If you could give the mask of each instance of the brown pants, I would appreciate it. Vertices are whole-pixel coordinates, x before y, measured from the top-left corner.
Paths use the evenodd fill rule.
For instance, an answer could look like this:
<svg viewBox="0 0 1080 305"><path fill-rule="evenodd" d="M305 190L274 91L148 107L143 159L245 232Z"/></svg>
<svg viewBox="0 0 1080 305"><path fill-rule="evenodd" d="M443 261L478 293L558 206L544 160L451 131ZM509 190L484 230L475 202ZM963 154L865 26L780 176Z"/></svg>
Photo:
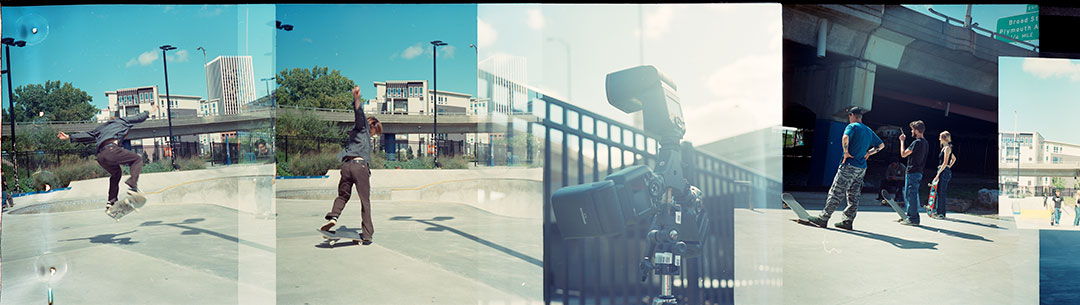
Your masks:
<svg viewBox="0 0 1080 305"><path fill-rule="evenodd" d="M97 161L110 175L110 180L108 196L109 203L117 201L119 189L119 182L122 175L122 170L120 165L130 165L130 177L124 182L131 187L137 187L138 183L138 179L143 163L141 156L113 144L109 144L101 148L97 155Z"/></svg>
<svg viewBox="0 0 1080 305"><path fill-rule="evenodd" d="M366 240L371 240L374 231L371 217L370 200L370 177L371 173L368 165L366 161L345 161L341 168L341 175L338 190L339 195L334 201L333 210L324 217L327 219L336 218L340 215L346 204L350 199L353 185L355 185L361 204L361 209L363 237Z"/></svg>

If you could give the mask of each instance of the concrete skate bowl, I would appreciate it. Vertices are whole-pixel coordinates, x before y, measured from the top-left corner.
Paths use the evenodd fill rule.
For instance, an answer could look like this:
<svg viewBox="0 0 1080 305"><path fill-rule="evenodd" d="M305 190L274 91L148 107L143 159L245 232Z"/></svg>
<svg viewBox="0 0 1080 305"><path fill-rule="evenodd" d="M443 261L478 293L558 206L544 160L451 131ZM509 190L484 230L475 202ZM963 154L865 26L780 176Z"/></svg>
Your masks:
<svg viewBox="0 0 1080 305"><path fill-rule="evenodd" d="M518 178L473 178L442 181L411 188L388 188L372 187L371 200L426 201L461 203L481 209L494 214L512 217L542 219L542 182L538 180ZM277 190L276 195L279 199L319 200L334 200L337 196L337 189L325 188ZM350 200L356 200L355 187Z"/></svg>
<svg viewBox="0 0 1080 305"><path fill-rule="evenodd" d="M46 214L64 212L98 209L104 211L105 200L101 199L70 199L66 200L58 200L32 204L14 209L7 212L9 214L21 215L26 214Z"/></svg>

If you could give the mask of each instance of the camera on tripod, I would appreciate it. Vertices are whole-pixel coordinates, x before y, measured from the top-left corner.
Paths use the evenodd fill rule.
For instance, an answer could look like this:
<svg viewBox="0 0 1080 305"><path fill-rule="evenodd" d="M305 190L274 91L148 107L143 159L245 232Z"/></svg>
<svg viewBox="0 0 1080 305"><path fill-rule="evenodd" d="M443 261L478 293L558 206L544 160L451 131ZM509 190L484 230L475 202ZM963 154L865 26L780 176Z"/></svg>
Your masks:
<svg viewBox="0 0 1080 305"><path fill-rule="evenodd" d="M651 226L646 238L649 245L642 269L656 269L658 274L677 274L682 259L700 255L709 220L702 204L703 192L689 184L684 176L683 153L692 151L692 145L680 142L686 130L675 84L653 66L640 66L607 74L606 87L609 104L627 113L642 111L646 133L657 138L661 146L655 171L644 165L630 166L609 175L602 181L565 187L554 192L551 199L556 224L563 238L571 239L612 236L625 232L631 225L647 223ZM671 266L665 270L658 265Z"/></svg>

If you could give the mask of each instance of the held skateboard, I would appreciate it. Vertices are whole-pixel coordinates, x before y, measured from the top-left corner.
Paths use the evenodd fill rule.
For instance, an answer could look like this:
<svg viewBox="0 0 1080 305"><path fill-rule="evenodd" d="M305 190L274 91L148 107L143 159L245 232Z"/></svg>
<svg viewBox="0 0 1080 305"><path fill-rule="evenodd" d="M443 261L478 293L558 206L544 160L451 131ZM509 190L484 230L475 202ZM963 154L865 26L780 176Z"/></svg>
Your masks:
<svg viewBox="0 0 1080 305"><path fill-rule="evenodd" d="M928 199L928 203L927 212L929 217L934 217L934 209L937 202L936 198L937 194L937 183L929 183L928 185L930 188L930 194Z"/></svg>
<svg viewBox="0 0 1080 305"><path fill-rule="evenodd" d="M795 221L803 224L808 224L813 225L808 220L810 216L802 205L789 193L782 193L782 201L795 212L798 217Z"/></svg>
<svg viewBox="0 0 1080 305"><path fill-rule="evenodd" d="M352 240L356 244L361 244L363 240L361 235L358 231L354 230L349 230L343 226L338 228L338 230L332 231L317 230L317 232L321 233L324 239L327 240L330 246L333 247L339 240L344 239Z"/></svg>
<svg viewBox="0 0 1080 305"><path fill-rule="evenodd" d="M131 194L122 200L114 204L111 208L106 211L106 214L118 222L121 218L130 213L138 210L145 205L147 200L145 196L140 194Z"/></svg>
<svg viewBox="0 0 1080 305"><path fill-rule="evenodd" d="M894 210L900 217L900 221L908 220L908 216L906 214L899 206L897 202L893 200L894 195L889 193L887 190L881 190L881 194L884 199L881 201L891 206Z"/></svg>

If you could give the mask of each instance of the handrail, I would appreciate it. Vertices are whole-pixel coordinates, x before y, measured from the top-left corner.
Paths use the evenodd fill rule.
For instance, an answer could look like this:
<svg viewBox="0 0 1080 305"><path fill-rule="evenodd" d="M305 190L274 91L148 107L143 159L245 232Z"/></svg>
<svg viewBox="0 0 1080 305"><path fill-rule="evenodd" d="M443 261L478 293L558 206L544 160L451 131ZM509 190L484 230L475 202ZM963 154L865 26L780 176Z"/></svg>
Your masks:
<svg viewBox="0 0 1080 305"><path fill-rule="evenodd" d="M1004 38L1013 42L1022 44L1026 46L1031 47L1033 51L1038 52L1038 46L1031 43L1019 40L1009 36L999 34L993 31L978 26L978 23L974 23L968 27L970 28L977 29L982 31L988 34L992 38ZM957 22L960 26L964 26L964 21L948 16L931 8L927 8L930 12L943 18L946 19L946 23L953 21Z"/></svg>

